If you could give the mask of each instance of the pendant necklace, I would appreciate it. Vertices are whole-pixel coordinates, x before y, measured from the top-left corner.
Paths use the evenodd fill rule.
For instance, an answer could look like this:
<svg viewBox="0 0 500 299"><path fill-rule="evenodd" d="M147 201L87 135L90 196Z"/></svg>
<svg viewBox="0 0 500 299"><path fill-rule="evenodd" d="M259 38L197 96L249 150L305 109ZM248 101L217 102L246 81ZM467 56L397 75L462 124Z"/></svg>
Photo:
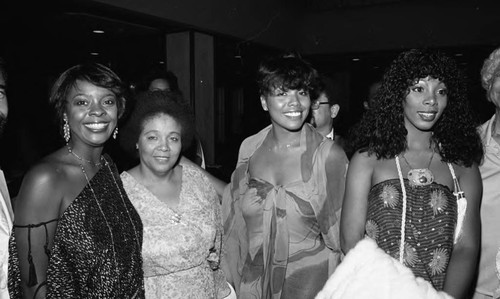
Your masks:
<svg viewBox="0 0 500 299"><path fill-rule="evenodd" d="M432 171L430 170L430 166L432 162L435 153L434 149L433 151L428 164L426 168L419 168L419 169L412 167L408 161L405 156L405 154L402 155L402 157L410 169L407 175L407 177L409 181L410 186L414 187L417 186L424 186L432 184L434 181L434 177Z"/></svg>
<svg viewBox="0 0 500 299"><path fill-rule="evenodd" d="M271 141L272 145L273 146L268 145L268 151L273 151L273 147L274 148L278 151L281 151L290 150L299 146L300 146L300 137L294 140L289 143L283 144L279 144L275 141Z"/></svg>
<svg viewBox="0 0 500 299"><path fill-rule="evenodd" d="M66 144L68 151L68 152L74 156L79 160L87 163L91 165L93 165L97 167L101 167L101 161L103 158L101 155L99 162L94 162L90 160L85 159L81 157L74 152L72 148L69 144Z"/></svg>
<svg viewBox="0 0 500 299"><path fill-rule="evenodd" d="M103 218L108 230L110 236L111 242L112 247L113 259L115 266L116 275L120 276L120 271L118 265L115 243L115 237L112 230L111 226L103 210L92 185L91 181L86 172L85 168L82 163L79 163L80 168L91 191L94 200L97 206L99 211ZM124 207L129 220L132 226L138 251L141 252L141 247L138 232L135 225L129 212L123 195L117 182L113 172L107 160L101 154L101 161L103 161L111 176L113 178L114 184L118 191L122 203ZM80 162L84 161L88 163L99 167L103 164L101 162L95 163L89 160L85 160L72 151L71 147L67 144L68 152L74 155Z"/></svg>

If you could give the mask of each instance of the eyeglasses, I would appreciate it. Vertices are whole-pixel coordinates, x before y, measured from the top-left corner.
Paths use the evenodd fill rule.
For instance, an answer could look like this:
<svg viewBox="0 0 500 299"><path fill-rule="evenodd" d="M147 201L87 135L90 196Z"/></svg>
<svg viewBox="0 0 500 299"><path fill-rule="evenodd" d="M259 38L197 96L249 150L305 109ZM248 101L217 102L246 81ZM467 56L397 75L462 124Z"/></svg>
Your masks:
<svg viewBox="0 0 500 299"><path fill-rule="evenodd" d="M322 102L318 101L314 101L313 103L312 101L311 108L311 109L315 110L319 109L320 105L325 104L329 104L329 102L328 101Z"/></svg>

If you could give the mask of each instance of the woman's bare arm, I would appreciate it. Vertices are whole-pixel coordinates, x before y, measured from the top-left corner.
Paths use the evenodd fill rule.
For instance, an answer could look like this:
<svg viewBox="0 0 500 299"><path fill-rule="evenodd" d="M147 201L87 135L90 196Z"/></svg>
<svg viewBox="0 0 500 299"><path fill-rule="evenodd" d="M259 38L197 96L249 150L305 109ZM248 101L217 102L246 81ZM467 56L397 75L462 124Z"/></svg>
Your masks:
<svg viewBox="0 0 500 299"><path fill-rule="evenodd" d="M371 185L371 181L373 170L373 158L364 153L356 152L350 161L347 173L346 187L341 216L340 235L340 241L342 250L345 254L357 244L357 242L363 238L365 233L365 226L368 203L368 196Z"/></svg>
<svg viewBox="0 0 500 299"><path fill-rule="evenodd" d="M59 213L62 197L60 176L49 164L40 164L28 172L24 179L15 202L15 225L19 226L34 225L59 218ZM25 227L15 227L16 242L21 272L21 285L25 298L45 298L45 290L42 286L36 297L34 295L39 285L46 280L46 273L48 265L48 259L44 247L47 243L49 250L52 246L54 236L57 225L57 220L44 226L43 225L29 229ZM34 273L31 273L31 283L35 283L34 285L30 285L30 272L29 251L31 251L32 263L36 273L36 284L34 280Z"/></svg>
<svg viewBox="0 0 500 299"><path fill-rule="evenodd" d="M480 247L480 203L482 195L482 183L480 173L476 164L469 168L464 168L459 177L460 186L467 199L467 206L465 218L463 224L461 237L454 247L447 270L444 291L457 299L464 298L469 298L472 285L477 269L478 259Z"/></svg>

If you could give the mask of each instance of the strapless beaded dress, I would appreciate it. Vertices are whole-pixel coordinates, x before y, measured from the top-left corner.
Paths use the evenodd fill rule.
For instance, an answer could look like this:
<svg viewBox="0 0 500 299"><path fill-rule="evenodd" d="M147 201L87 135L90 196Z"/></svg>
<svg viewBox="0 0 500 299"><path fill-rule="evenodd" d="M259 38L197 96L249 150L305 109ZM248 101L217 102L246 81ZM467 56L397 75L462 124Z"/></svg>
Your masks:
<svg viewBox="0 0 500 299"><path fill-rule="evenodd" d="M446 186L436 183L425 186L410 186L409 181L404 179L407 198L407 204L405 228L405 247L403 257L405 265L410 268L417 277L421 277L432 283L435 289L442 290L444 286L446 271L453 248L454 236L457 218L457 203L453 192ZM369 194L366 228L366 234L377 242L378 246L394 258L399 259L399 250L401 236L402 202L402 191L399 179L391 179L378 183L372 187Z"/></svg>

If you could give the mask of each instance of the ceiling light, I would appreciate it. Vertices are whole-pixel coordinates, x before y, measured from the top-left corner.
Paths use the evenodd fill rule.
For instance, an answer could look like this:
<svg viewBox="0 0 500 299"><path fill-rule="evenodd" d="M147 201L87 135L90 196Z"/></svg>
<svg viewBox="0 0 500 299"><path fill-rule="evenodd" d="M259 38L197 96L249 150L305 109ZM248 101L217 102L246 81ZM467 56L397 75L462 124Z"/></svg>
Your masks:
<svg viewBox="0 0 500 299"><path fill-rule="evenodd" d="M96 34L102 34L106 33L102 30L97 29L92 31L92 32Z"/></svg>
<svg viewBox="0 0 500 299"><path fill-rule="evenodd" d="M461 53L456 53L455 56L460 57L464 55Z"/></svg>
<svg viewBox="0 0 500 299"><path fill-rule="evenodd" d="M100 54L97 52L90 52L90 55L97 56Z"/></svg>
<svg viewBox="0 0 500 299"><path fill-rule="evenodd" d="M360 61L360 58L352 58L352 61L356 61L354 62Z"/></svg>

